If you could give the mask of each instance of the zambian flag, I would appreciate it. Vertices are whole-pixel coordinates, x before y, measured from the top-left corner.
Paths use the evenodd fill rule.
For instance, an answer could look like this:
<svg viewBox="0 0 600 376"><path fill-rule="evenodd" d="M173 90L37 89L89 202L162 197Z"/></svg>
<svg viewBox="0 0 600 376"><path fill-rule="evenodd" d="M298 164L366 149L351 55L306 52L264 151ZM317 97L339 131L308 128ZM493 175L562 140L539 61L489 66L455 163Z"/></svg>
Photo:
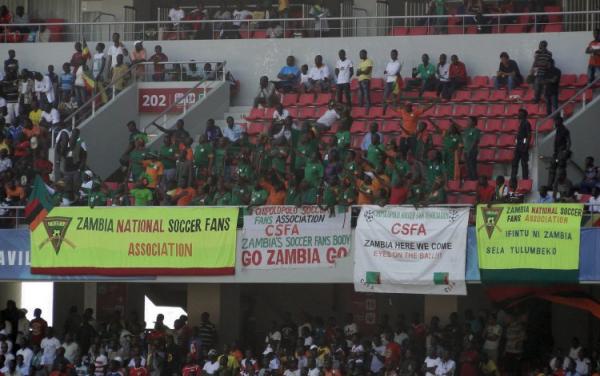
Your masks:
<svg viewBox="0 0 600 376"><path fill-rule="evenodd" d="M35 178L32 191L29 197L28 203L25 209L25 215L26 219L30 225L30 229L33 231L48 214L53 207L51 196L46 185L40 176L38 174Z"/></svg>
<svg viewBox="0 0 600 376"><path fill-rule="evenodd" d="M86 61L91 58L91 54L88 46L87 45L86 41L84 40L82 44L82 56L85 61Z"/></svg>

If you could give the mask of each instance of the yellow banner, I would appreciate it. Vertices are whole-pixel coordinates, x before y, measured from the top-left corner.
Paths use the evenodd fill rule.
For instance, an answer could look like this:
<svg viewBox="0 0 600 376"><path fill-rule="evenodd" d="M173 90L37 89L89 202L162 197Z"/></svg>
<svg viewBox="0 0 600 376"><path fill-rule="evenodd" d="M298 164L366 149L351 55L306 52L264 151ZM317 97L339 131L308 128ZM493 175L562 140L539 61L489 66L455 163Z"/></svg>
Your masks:
<svg viewBox="0 0 600 376"><path fill-rule="evenodd" d="M131 276L148 275L225 275L234 274L238 208L149 207L121 208L58 207L53 209L43 221L31 234L31 273L43 274Z"/></svg>

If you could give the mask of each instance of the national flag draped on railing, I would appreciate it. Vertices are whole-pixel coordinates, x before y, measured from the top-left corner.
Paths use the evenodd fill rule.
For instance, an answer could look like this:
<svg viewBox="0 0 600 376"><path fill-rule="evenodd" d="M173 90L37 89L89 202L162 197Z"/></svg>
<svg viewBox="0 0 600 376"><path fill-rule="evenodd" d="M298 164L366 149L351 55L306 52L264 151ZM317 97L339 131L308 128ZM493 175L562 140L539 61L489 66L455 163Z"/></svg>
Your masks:
<svg viewBox="0 0 600 376"><path fill-rule="evenodd" d="M40 176L38 174L35 178L32 191L29 197L28 203L25 209L25 215L26 219L30 225L30 229L34 230L48 214L53 207L51 196L46 185Z"/></svg>
<svg viewBox="0 0 600 376"><path fill-rule="evenodd" d="M88 46L87 45L86 41L84 39L83 43L82 56L85 61L86 61L91 58L91 54Z"/></svg>

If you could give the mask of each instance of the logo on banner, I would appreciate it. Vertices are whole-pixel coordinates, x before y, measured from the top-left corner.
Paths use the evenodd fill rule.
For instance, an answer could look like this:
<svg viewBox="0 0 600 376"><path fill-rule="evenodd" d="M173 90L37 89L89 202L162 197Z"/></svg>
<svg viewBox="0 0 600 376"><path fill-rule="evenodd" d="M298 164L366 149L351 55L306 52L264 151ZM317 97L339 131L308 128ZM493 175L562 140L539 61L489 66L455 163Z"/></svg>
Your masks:
<svg viewBox="0 0 600 376"><path fill-rule="evenodd" d="M41 250L49 241L57 254L57 256L61 248L63 241L72 247L76 247L73 243L66 238L66 234L68 229L71 222L71 218L63 217L48 217L43 220L44 227L48 236L48 238L41 243L39 247Z"/></svg>
<svg viewBox="0 0 600 376"><path fill-rule="evenodd" d="M481 209L484 221L483 226L488 234L488 238L492 239L491 238L495 230L497 229L500 231L502 231L497 225L501 215L503 208L501 207L489 208L481 206Z"/></svg>
<svg viewBox="0 0 600 376"><path fill-rule="evenodd" d="M369 223L373 221L374 217L374 211L372 210L365 210L364 213L364 217L367 223Z"/></svg>

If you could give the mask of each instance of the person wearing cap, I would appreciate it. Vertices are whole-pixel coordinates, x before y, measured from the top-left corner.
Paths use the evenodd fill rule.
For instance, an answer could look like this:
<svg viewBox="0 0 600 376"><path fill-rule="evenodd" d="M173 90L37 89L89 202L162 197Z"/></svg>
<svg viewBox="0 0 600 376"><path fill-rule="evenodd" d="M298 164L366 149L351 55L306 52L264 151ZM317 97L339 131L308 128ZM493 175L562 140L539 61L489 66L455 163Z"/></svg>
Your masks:
<svg viewBox="0 0 600 376"><path fill-rule="evenodd" d="M147 54L146 50L143 45L143 41L139 40L134 43L134 50L130 53L130 57L132 65L137 65L135 73L137 79L143 81L145 76L146 67L143 63L147 61Z"/></svg>
<svg viewBox="0 0 600 376"><path fill-rule="evenodd" d="M216 375L218 372L220 368L220 364L217 358L217 351L214 349L210 349L207 354L208 358L204 365L202 370L202 374L203 376L212 375Z"/></svg>

